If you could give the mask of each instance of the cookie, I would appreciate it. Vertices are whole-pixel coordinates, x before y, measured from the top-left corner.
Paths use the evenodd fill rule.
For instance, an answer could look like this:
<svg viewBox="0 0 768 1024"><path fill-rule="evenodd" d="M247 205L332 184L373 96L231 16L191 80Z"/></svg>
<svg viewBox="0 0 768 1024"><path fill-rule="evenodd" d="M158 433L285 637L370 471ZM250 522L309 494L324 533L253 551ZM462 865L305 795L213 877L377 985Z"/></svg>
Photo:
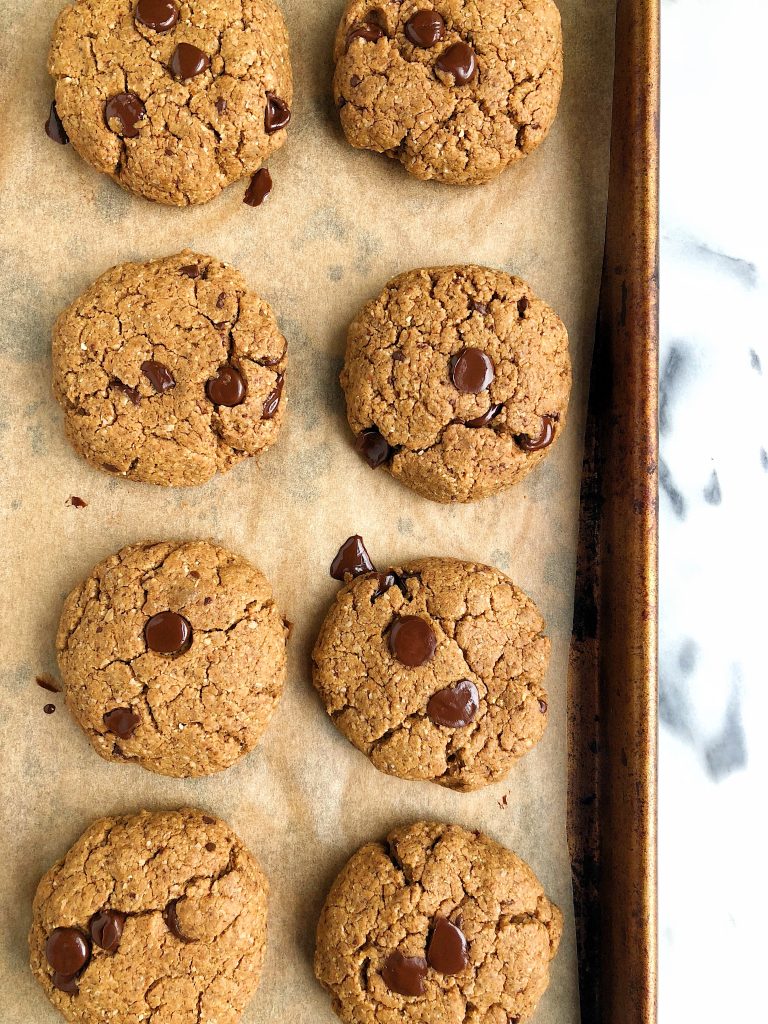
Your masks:
<svg viewBox="0 0 768 1024"><path fill-rule="evenodd" d="M259 984L266 943L268 883L258 863L226 823L195 809L105 818L92 825L67 853L41 880L34 899L32 928L29 937L31 969L53 1005L73 1024L145 1024L150 1021L236 1023Z"/></svg>
<svg viewBox="0 0 768 1024"><path fill-rule="evenodd" d="M549 965L556 954L562 931L562 914L550 901L532 870L514 854L481 833L446 824L421 822L394 830L384 843L370 843L354 854L335 881L320 916L314 969L319 982L331 993L333 1009L345 1024L407 1024L506 1024L528 1020L549 983Z"/></svg>
<svg viewBox="0 0 768 1024"><path fill-rule="evenodd" d="M512 163L535 150L547 136L556 115L563 80L563 47L560 14L553 0L356 0L350 0L335 39L334 95L346 139L356 148L372 150L400 161L409 173L421 179L468 185L488 182Z"/></svg>
<svg viewBox="0 0 768 1024"><path fill-rule="evenodd" d="M488 496L518 482L543 460L564 429L571 384L571 369L567 332L561 320L523 281L504 272L476 266L457 266L409 271L392 280L378 297L367 304L349 328L345 363L340 378L346 396L348 421L355 435L357 449L371 467L386 466L393 476L421 495L438 502L468 502Z"/></svg>
<svg viewBox="0 0 768 1024"><path fill-rule="evenodd" d="M275 605L270 585L263 575L246 560L208 541L135 544L102 561L65 601L55 644L67 703L98 753L108 761L136 763L154 772L173 777L198 777L228 768L257 744L280 700L286 675L286 625Z"/></svg>
<svg viewBox="0 0 768 1024"><path fill-rule="evenodd" d="M57 18L47 65L55 81L55 108L68 138L83 159L130 191L160 203L182 206L207 202L232 183L255 172L285 141L293 93L287 31L281 12L273 0L73 0Z"/></svg>
<svg viewBox="0 0 768 1024"><path fill-rule="evenodd" d="M410 780L428 780L456 790L474 790L503 778L515 762L537 743L545 731L548 708L544 684L551 644L543 634L544 622L535 604L500 571L487 566L445 558L425 558L377 573L364 570L340 590L323 624L313 652L313 681L336 727L383 772Z"/></svg>
<svg viewBox="0 0 768 1024"><path fill-rule="evenodd" d="M75 449L97 468L129 479L167 486L196 486L269 448L276 440L284 418L287 345L269 305L248 289L240 273L211 257L184 251L178 255L145 263L125 263L106 272L59 316L53 332L53 388L65 415L66 433Z"/></svg>

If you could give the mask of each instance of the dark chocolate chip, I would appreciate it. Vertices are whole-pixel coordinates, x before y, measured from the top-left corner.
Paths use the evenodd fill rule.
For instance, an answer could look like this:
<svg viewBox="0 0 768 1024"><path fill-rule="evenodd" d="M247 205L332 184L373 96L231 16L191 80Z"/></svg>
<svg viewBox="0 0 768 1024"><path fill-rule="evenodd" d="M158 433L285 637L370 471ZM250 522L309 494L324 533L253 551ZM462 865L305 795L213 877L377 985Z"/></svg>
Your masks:
<svg viewBox="0 0 768 1024"><path fill-rule="evenodd" d="M101 467L106 471L112 473L122 473L117 467L112 464L104 463Z"/></svg>
<svg viewBox="0 0 768 1024"><path fill-rule="evenodd" d="M45 129L46 133L51 140L61 145L66 145L70 142L68 136L58 113L55 101L51 103L49 116L45 123Z"/></svg>
<svg viewBox="0 0 768 1024"><path fill-rule="evenodd" d="M59 693L60 689L51 677L46 675L36 677L36 684L45 690L52 693Z"/></svg>
<svg viewBox="0 0 768 1024"><path fill-rule="evenodd" d="M431 661L435 654L437 645L436 637L433 629L429 622L419 616L404 616L395 619L389 634L389 647L393 656L404 665L411 668L419 667Z"/></svg>
<svg viewBox="0 0 768 1024"><path fill-rule="evenodd" d="M473 721L479 708L479 696L475 684L469 680L460 680L456 685L442 689L434 694L429 700L427 706L427 713L431 721L438 726L454 729L465 727Z"/></svg>
<svg viewBox="0 0 768 1024"><path fill-rule="evenodd" d="M372 603L380 597L384 595L387 591L398 584L398 577L394 572L390 571L386 573L377 574L377 587L371 597Z"/></svg>
<svg viewBox="0 0 768 1024"><path fill-rule="evenodd" d="M153 652L165 655L174 655L186 652L192 644L193 634L192 628L188 620L178 613L171 611L165 611L152 616L147 622L144 629L144 634L147 646Z"/></svg>
<svg viewBox="0 0 768 1024"><path fill-rule="evenodd" d="M372 469L377 468L387 462L394 452L377 428L367 428L358 435L355 444L356 451L361 455Z"/></svg>
<svg viewBox="0 0 768 1024"><path fill-rule="evenodd" d="M448 47L435 62L437 70L453 78L455 85L464 85L471 81L477 74L477 63L474 51L467 43L460 41Z"/></svg>
<svg viewBox="0 0 768 1024"><path fill-rule="evenodd" d="M254 174L244 196L244 203L255 208L263 204L271 194L273 184L270 173L267 168L263 167Z"/></svg>
<svg viewBox="0 0 768 1024"><path fill-rule="evenodd" d="M244 378L238 369L230 364L226 364L220 368L216 376L206 383L206 395L215 406L235 407L243 403L247 395L247 390Z"/></svg>
<svg viewBox="0 0 768 1024"><path fill-rule="evenodd" d="M478 348L468 347L451 358L450 365L451 377L455 387L463 393L479 394L487 389L493 381L495 374L493 363L488 355Z"/></svg>
<svg viewBox="0 0 768 1024"><path fill-rule="evenodd" d="M211 842L207 842L205 845L205 849L209 852L214 852L216 848L216 847L215 843Z"/></svg>
<svg viewBox="0 0 768 1024"><path fill-rule="evenodd" d="M554 419L550 416L544 416L542 419L542 426L539 436L534 438L528 435L519 435L516 439L517 444L524 452L536 452L544 449L551 445L554 439Z"/></svg>
<svg viewBox="0 0 768 1024"><path fill-rule="evenodd" d="M192 941L183 934L180 928L177 912L177 906L178 900L172 900L166 907L163 912L163 919L166 925L173 935L181 941L186 943Z"/></svg>
<svg viewBox="0 0 768 1024"><path fill-rule="evenodd" d="M210 58L205 52L193 44L183 42L178 44L171 58L170 65L171 74L178 80L186 81L203 73L210 67Z"/></svg>
<svg viewBox="0 0 768 1024"><path fill-rule="evenodd" d="M90 944L85 935L77 929L69 927L55 929L48 937L45 948L46 959L55 972L71 978L83 969L90 959Z"/></svg>
<svg viewBox="0 0 768 1024"><path fill-rule="evenodd" d="M265 113L265 131L269 136L287 127L291 118L291 112L287 102L275 94L271 93L267 93L267 103Z"/></svg>
<svg viewBox="0 0 768 1024"><path fill-rule="evenodd" d="M114 95L106 102L104 110L105 122L111 131L126 138L135 138L139 136L139 125L146 117L146 108L141 99L133 93L124 92Z"/></svg>
<svg viewBox="0 0 768 1024"><path fill-rule="evenodd" d="M179 18L179 13L174 0L138 0L135 10L135 20L149 29L159 33L165 33L171 30L177 25Z"/></svg>
<svg viewBox="0 0 768 1024"><path fill-rule="evenodd" d="M141 396L139 391L137 388L133 388L119 380L116 379L111 382L111 388L124 394L133 405L138 407L141 402Z"/></svg>
<svg viewBox="0 0 768 1024"><path fill-rule="evenodd" d="M486 412L479 417L466 422L464 426L471 428L482 428L487 426L500 414L503 409L503 404L496 404L490 406Z"/></svg>
<svg viewBox="0 0 768 1024"><path fill-rule="evenodd" d="M268 420L274 418L278 410L282 395L284 384L284 374L277 374L275 387L269 394L264 402L263 406L262 419Z"/></svg>
<svg viewBox="0 0 768 1024"><path fill-rule="evenodd" d="M165 364L154 360L149 360L142 363L141 370L144 375L157 393L163 394L172 389L176 386L176 380L172 373Z"/></svg>
<svg viewBox="0 0 768 1024"><path fill-rule="evenodd" d="M226 293L222 293L218 296L216 304L217 309L221 309L225 307L226 301Z"/></svg>
<svg viewBox="0 0 768 1024"><path fill-rule="evenodd" d="M347 50L356 39L361 39L366 42L375 42L382 38L386 35L385 30L379 25L371 21L366 21L353 26L347 34L346 45Z"/></svg>
<svg viewBox="0 0 768 1024"><path fill-rule="evenodd" d="M488 313L488 305L474 298L469 299L469 307L471 312L477 312L483 316Z"/></svg>
<svg viewBox="0 0 768 1024"><path fill-rule="evenodd" d="M427 960L430 966L440 973L447 975L456 975L465 969L469 961L466 939L462 931L455 925L449 922L447 918L438 915L435 922L431 938L427 950Z"/></svg>
<svg viewBox="0 0 768 1024"><path fill-rule="evenodd" d="M215 106L217 113L222 114L228 109L228 105L227 100L223 98L220 98L216 100Z"/></svg>
<svg viewBox="0 0 768 1024"><path fill-rule="evenodd" d="M122 739L131 739L139 727L141 721L137 712L130 708L126 707L124 708L117 708L103 715L103 720L104 724L108 731Z"/></svg>
<svg viewBox="0 0 768 1024"><path fill-rule="evenodd" d="M55 988L66 993L75 995L79 993L79 985L77 975L71 976L63 974L59 972L54 972L51 977L51 982Z"/></svg>
<svg viewBox="0 0 768 1024"><path fill-rule="evenodd" d="M357 75L352 75L350 79L350 84L353 88L357 88L362 82L362 78Z"/></svg>
<svg viewBox="0 0 768 1024"><path fill-rule="evenodd" d="M349 578L354 578L365 573L372 572L374 568L364 544L362 537L358 535L353 535L346 540L339 550L331 563L330 574L332 578L344 582Z"/></svg>
<svg viewBox="0 0 768 1024"><path fill-rule="evenodd" d="M89 505L85 500L78 496L73 496L70 497L68 504L72 507L77 509L81 509L85 508Z"/></svg>
<svg viewBox="0 0 768 1024"><path fill-rule="evenodd" d="M528 299L525 295L519 299L517 304L518 312L521 318L524 316L530 304Z"/></svg>
<svg viewBox="0 0 768 1024"><path fill-rule="evenodd" d="M542 699L538 701L541 713L543 714L547 713L548 709L548 705L546 701Z"/></svg>
<svg viewBox="0 0 768 1024"><path fill-rule="evenodd" d="M405 24L405 36L413 45L427 49L432 47L445 39L446 31L445 20L436 10L418 10Z"/></svg>
<svg viewBox="0 0 768 1024"><path fill-rule="evenodd" d="M209 824L210 825L215 824L215 819L204 815L202 819L205 824Z"/></svg>
<svg viewBox="0 0 768 1024"><path fill-rule="evenodd" d="M126 919L126 915L118 911L105 909L94 915L90 922L89 929L92 942L109 953L116 952L120 944Z"/></svg>
<svg viewBox="0 0 768 1024"><path fill-rule="evenodd" d="M43 709L45 714L50 715L54 714L56 710L56 706L53 704L46 704Z"/></svg>
<svg viewBox="0 0 768 1024"><path fill-rule="evenodd" d="M180 268L179 273L191 279L198 279L201 275L201 268L197 265L188 265Z"/></svg>
<svg viewBox="0 0 768 1024"><path fill-rule="evenodd" d="M423 995L425 990L425 980L428 969L427 961L421 957L407 957L398 952L394 952L386 960L381 972L382 979L390 990L407 997L415 997Z"/></svg>

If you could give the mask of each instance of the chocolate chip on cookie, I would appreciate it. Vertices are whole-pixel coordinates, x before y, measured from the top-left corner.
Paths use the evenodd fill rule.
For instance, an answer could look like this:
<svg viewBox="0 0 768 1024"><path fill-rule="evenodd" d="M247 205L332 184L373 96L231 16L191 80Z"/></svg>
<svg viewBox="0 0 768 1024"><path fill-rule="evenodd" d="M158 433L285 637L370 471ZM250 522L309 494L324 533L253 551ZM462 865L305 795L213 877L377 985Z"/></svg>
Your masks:
<svg viewBox="0 0 768 1024"><path fill-rule="evenodd" d="M428 558L379 573L367 570L353 577L350 571L322 625L313 653L313 682L334 724L380 771L409 780L429 780L457 790L474 790L505 777L515 762L541 740L546 724L546 692L543 686L551 648L541 616L533 602L500 571L487 566L444 558Z"/></svg>
<svg viewBox="0 0 768 1024"><path fill-rule="evenodd" d="M137 763L152 771L175 777L199 777L228 768L257 744L280 700L285 680L287 628L275 605L271 589L264 576L244 559L209 542L165 543L129 546L98 565L65 602L57 639L57 651L67 704L99 754L107 760Z"/></svg>
<svg viewBox="0 0 768 1024"><path fill-rule="evenodd" d="M53 337L54 391L65 413L65 429L75 449L94 465L134 480L169 486L196 486L269 448L277 438L284 418L286 345L270 306L248 289L240 273L210 257L187 253L142 264L124 264L105 273L58 318Z"/></svg>
<svg viewBox="0 0 768 1024"><path fill-rule="evenodd" d="M512 163L534 151L545 140L557 113L563 78L563 41L560 15L555 0L539 0L511 5L503 0L478 0L474 3L451 4L440 0L431 9L406 0L391 0L378 15L366 0L349 0L335 36L333 95L344 132L352 147L379 152L399 161L415 177L457 184L479 184L493 179Z"/></svg>
<svg viewBox="0 0 768 1024"><path fill-rule="evenodd" d="M572 380L567 330L552 309L534 296L526 283L503 272L477 266L456 266L409 271L390 281L381 294L365 306L349 328L346 355L341 378L356 449L373 469L384 465L393 476L423 496L441 502L468 502L488 496L516 483L541 462L564 429Z"/></svg>

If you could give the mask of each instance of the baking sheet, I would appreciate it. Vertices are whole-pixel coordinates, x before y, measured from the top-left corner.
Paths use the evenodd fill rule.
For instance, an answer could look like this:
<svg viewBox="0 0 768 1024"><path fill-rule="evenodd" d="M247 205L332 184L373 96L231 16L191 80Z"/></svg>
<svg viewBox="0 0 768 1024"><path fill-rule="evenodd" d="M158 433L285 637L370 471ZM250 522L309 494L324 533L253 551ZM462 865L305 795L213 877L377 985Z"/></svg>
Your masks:
<svg viewBox="0 0 768 1024"><path fill-rule="evenodd" d="M59 0L0 1L0 94L0 381L4 626L0 636L3 863L0 885L0 985L3 1024L52 1024L59 1019L26 967L31 898L40 876L99 815L195 803L228 820L259 857L272 882L270 940L263 984L244 1018L247 1024L330 1024L335 1018L311 971L315 924L335 872L359 845L401 822L434 817L482 829L526 858L565 913L567 929L536 1024L574 1024L578 1019L576 956L566 832L566 669L571 626L582 438L604 231L614 0L561 0L566 46L566 82L559 119L543 148L489 186L467 190L411 181L397 164L346 146L330 99L331 45L343 0L285 0L298 90L288 144L269 164L276 186L270 202L256 211L242 205L243 182L203 209L155 208L92 172L71 149L54 146L41 131L52 93L44 62ZM339 543L359 531L378 566L412 557L447 554L492 563L509 573L542 607L554 645L549 675L550 726L542 743L515 768L507 781L470 795L382 776L332 727L310 685L310 647L336 587L327 570ZM285 614L293 621L288 692L261 746L231 770L204 781L177 781L100 760L58 699L35 686L35 676L55 670L53 640L63 598L100 558L135 540L210 536L244 554L268 574ZM274 307L290 343L289 419L280 443L256 465L252 461L194 491L168 491L109 478L91 469L68 448L50 388L49 338L54 318L93 278L115 263L164 255L188 246L232 262ZM549 460L516 490L472 506L449 508L428 503L363 464L352 449L337 381L348 321L390 276L410 267L471 261L497 266L523 276L563 316L571 336L575 383L568 430ZM89 502L83 510L66 503L73 494ZM51 717L41 710L51 699L59 708Z"/></svg>

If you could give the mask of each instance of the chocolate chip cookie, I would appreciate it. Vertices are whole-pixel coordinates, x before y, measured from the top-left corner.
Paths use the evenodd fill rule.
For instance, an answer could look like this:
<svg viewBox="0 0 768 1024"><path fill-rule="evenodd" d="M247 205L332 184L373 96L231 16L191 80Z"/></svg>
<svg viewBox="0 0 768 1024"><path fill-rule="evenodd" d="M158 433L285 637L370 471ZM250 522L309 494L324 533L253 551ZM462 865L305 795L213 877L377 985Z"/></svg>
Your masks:
<svg viewBox="0 0 768 1024"><path fill-rule="evenodd" d="M560 14L553 0L351 0L341 21L335 41L334 96L347 140L355 147L382 153L401 162L413 176L456 184L479 184L495 178L512 162L534 151L547 136L557 111L563 78L563 47Z"/></svg>
<svg viewBox="0 0 768 1024"><path fill-rule="evenodd" d="M130 191L160 203L182 206L207 202L232 183L253 173L285 140L293 90L287 31L281 12L272 0L74 0L58 15L47 65L55 81L55 109L68 139L86 161Z"/></svg>
<svg viewBox="0 0 768 1024"><path fill-rule="evenodd" d="M259 984L266 943L268 883L258 863L226 823L195 809L101 819L91 826L64 857L49 870L39 884L33 903L33 921L29 939L32 970L54 1006L73 1024L139 1024L151 1021L236 1023Z"/></svg>
<svg viewBox="0 0 768 1024"><path fill-rule="evenodd" d="M265 577L244 559L208 541L135 544L102 561L66 599L55 644L67 703L98 753L109 761L137 763L152 771L174 777L195 777L211 774L229 767L258 743L281 697L286 673L286 627Z"/></svg>
<svg viewBox="0 0 768 1024"><path fill-rule="evenodd" d="M481 833L469 832L457 826L422 822L394 830L384 843L370 843L353 855L334 883L318 922L315 970L319 982L331 993L333 1009L345 1024L412 1021L421 1024L503 1024L527 1021L549 984L549 965L556 954L562 931L562 914L548 898L532 870L517 856Z"/></svg>
<svg viewBox="0 0 768 1024"><path fill-rule="evenodd" d="M539 741L545 729L548 707L544 684L551 644L544 634L544 622L535 604L500 571L487 566L445 558L426 558L378 572L363 569L340 590L322 626L313 654L313 681L336 727L383 772L410 780L429 780L456 790L474 790L505 777L513 764Z"/></svg>
<svg viewBox="0 0 768 1024"><path fill-rule="evenodd" d="M504 272L476 266L454 266L410 271L390 281L382 293L366 305L350 327L341 383L346 395L348 420L356 438L356 448L371 468L386 467L392 475L423 496L441 502L468 502L491 495L519 481L543 459L564 429L571 384L571 369L567 332L560 318L521 280Z"/></svg>
<svg viewBox="0 0 768 1024"><path fill-rule="evenodd" d="M125 263L106 272L60 315L53 331L53 389L65 413L66 434L77 451L99 469L130 479L167 486L195 486L268 448L277 440L285 412L286 344L270 306L249 289L240 273L212 257L187 252L146 263Z"/></svg>

